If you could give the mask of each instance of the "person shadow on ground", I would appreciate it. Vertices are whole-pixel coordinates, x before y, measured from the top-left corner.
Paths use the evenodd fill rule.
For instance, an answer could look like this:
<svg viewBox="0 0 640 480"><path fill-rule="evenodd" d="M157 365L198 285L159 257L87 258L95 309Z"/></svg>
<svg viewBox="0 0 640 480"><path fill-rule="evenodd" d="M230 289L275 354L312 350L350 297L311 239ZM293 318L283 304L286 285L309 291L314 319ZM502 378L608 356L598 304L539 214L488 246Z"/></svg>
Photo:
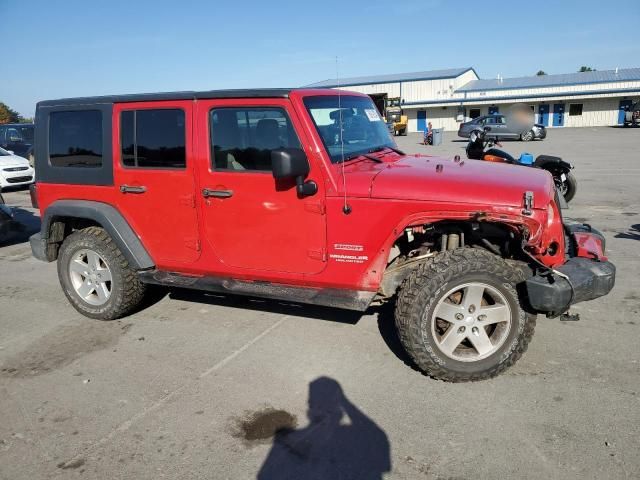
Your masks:
<svg viewBox="0 0 640 480"><path fill-rule="evenodd" d="M346 398L339 383L329 377L320 377L309 384L308 413L309 425L300 429L287 429L276 432L271 449L257 476L257 480L313 480L382 479L383 473L391 471L390 445L386 434L381 428Z"/></svg>

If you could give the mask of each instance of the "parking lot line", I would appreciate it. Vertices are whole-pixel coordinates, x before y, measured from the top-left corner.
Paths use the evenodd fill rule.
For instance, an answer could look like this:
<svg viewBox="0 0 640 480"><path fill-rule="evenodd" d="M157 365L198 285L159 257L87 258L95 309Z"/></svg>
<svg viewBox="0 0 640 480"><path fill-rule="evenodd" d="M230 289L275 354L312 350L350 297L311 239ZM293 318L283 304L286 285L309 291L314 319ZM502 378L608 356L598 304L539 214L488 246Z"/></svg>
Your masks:
<svg viewBox="0 0 640 480"><path fill-rule="evenodd" d="M62 464L64 469L64 465L72 464L101 446L103 446L119 434L127 431L137 422L150 413L156 410L178 395L183 391L200 380L223 367L239 355L266 336L282 324L286 320L291 316L285 315L242 346L200 374L195 381L186 382L179 387L164 396L148 407L143 409L132 417L119 425L108 434L84 449Z"/></svg>

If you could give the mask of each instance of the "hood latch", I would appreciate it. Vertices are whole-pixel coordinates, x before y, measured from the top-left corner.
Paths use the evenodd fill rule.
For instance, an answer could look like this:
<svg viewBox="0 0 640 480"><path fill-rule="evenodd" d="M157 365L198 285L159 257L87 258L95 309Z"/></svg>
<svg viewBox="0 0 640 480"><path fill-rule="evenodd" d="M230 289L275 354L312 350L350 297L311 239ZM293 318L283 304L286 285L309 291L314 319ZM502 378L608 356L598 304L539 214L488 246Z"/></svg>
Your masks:
<svg viewBox="0 0 640 480"><path fill-rule="evenodd" d="M531 191L526 191L523 196L523 208L522 212L524 216L525 215L530 216L532 213L533 204L534 200L534 193Z"/></svg>

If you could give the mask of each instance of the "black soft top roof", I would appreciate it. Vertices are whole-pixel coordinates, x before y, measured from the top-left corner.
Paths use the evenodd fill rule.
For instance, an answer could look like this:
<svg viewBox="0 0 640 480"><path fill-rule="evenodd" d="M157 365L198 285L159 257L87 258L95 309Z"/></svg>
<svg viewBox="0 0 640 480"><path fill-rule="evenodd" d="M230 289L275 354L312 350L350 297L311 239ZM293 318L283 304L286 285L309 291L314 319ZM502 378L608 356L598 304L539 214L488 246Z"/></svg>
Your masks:
<svg viewBox="0 0 640 480"><path fill-rule="evenodd" d="M158 93L132 94L69 98L53 100L47 100L38 102L38 107L66 106L100 104L107 104L127 102L164 101L165 100L187 100L204 99L227 98L287 98L292 89L229 89L227 90L197 91L170 92Z"/></svg>

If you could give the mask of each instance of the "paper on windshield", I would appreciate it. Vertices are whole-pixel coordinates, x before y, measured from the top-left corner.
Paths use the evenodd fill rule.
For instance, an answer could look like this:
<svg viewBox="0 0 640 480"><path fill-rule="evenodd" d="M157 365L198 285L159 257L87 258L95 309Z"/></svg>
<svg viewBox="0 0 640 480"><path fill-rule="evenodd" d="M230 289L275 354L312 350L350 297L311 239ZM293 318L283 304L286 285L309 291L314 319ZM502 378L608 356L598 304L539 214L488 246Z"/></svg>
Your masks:
<svg viewBox="0 0 640 480"><path fill-rule="evenodd" d="M365 112L370 122L376 121L380 121L381 119L376 109L365 109Z"/></svg>

